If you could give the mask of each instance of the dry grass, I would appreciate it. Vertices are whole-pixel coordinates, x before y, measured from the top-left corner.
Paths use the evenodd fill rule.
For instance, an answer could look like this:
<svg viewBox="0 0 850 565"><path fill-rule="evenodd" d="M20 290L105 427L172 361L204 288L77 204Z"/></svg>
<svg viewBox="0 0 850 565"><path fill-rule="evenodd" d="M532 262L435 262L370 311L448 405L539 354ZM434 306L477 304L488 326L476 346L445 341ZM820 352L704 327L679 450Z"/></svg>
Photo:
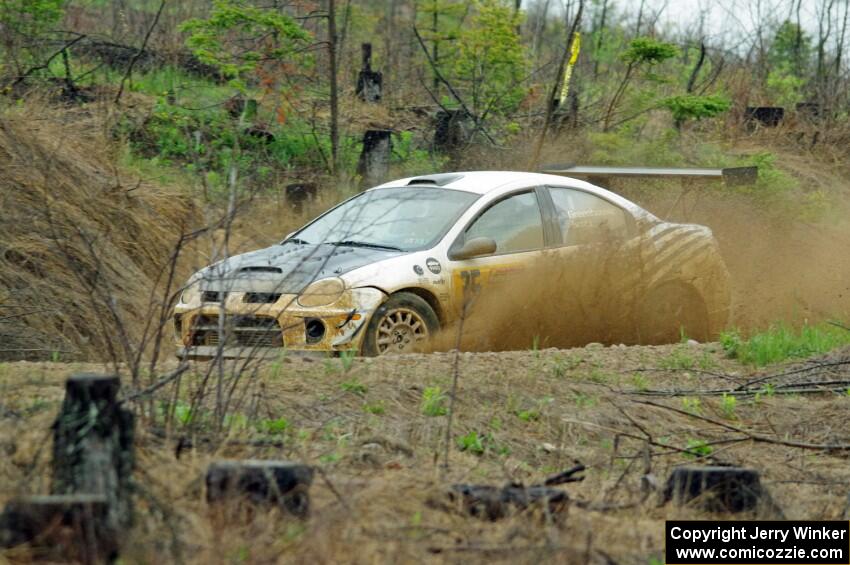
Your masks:
<svg viewBox="0 0 850 565"><path fill-rule="evenodd" d="M218 442L202 423L190 433L177 423L167 436L152 432L162 425L142 425L137 444L140 519L123 552L128 561L174 561L176 549L187 562L409 563L420 562L548 562L644 564L663 555L663 519L706 517L695 509L659 506L657 491L644 499L640 483L647 472L662 482L673 467L699 460L680 451L698 441L715 442L708 461L755 467L786 517L798 519L847 519L848 451L802 449L745 440L723 443L741 435L670 409L642 404L648 389L678 390L732 388L758 375L722 356L719 346L612 347L461 355L460 386L448 471L441 469L446 416L426 416L421 407L427 387L450 388L452 353L387 359L356 359L347 370L341 360L282 359L243 373L244 401L235 409L227 439ZM25 492L46 492L48 429L60 401L62 380L73 371L98 367L16 363L0 365L0 390L2 394L0 447L8 456L0 459L1 499ZM203 471L211 460L224 457L280 458L304 461L324 469L330 484L317 475L313 488L313 513L304 524L270 513L245 523L211 515L203 500ZM770 393L741 398L731 407L719 396L693 394L652 399L657 404L697 414L770 437L824 444L850 443L845 424L850 413L850 398L846 394L788 395ZM585 481L566 486L573 502L562 516L533 509L493 524L463 515L446 503L443 488L453 482L532 484L578 461L588 466ZM455 438L473 432L485 439L481 455L459 450ZM795 380L849 378L845 364L827 374L815 368ZM187 400L207 367L198 364L182 383L183 396ZM285 418L287 429L275 435L256 431L258 423ZM174 455L181 437L195 445ZM829 359L850 361L846 351Z"/></svg>
<svg viewBox="0 0 850 565"><path fill-rule="evenodd" d="M176 188L167 189L139 179L117 168L110 152L113 144L107 136L103 122L82 111L74 113L31 101L27 105L0 110L0 269L0 358L41 357L79 355L89 358L103 356L121 347L118 326L136 339L140 326L152 308L152 293L162 281L170 252L187 224L189 202Z"/></svg>

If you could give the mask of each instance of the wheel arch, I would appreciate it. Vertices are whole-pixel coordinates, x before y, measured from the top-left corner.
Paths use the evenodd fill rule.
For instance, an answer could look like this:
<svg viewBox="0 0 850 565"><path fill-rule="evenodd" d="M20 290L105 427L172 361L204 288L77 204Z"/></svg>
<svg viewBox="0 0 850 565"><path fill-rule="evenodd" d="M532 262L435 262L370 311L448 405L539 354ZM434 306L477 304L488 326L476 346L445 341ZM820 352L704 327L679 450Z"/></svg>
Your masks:
<svg viewBox="0 0 850 565"><path fill-rule="evenodd" d="M446 322L445 313L436 295L430 291L420 287L407 287L396 290L393 292L388 294L387 299L388 297L399 293L404 292L416 295L423 299L434 311L440 323L441 328L445 326Z"/></svg>

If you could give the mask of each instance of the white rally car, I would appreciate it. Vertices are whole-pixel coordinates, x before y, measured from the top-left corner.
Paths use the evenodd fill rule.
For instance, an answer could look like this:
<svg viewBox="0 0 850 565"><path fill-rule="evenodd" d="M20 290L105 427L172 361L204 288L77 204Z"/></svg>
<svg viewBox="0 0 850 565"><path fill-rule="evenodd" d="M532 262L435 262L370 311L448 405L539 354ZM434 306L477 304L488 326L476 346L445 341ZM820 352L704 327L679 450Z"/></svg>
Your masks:
<svg viewBox="0 0 850 565"><path fill-rule="evenodd" d="M208 358L279 354L282 347L292 351L333 352L352 350L367 355L413 352L436 347L491 349L538 345L579 345L593 341L617 343L653 343L678 340L682 334L705 341L727 323L730 298L728 274L710 229L699 225L666 223L621 196L583 181L547 174L490 171L448 173L401 179L367 190L339 204L275 245L218 262L194 274L187 283L174 313L175 338L180 356Z"/></svg>

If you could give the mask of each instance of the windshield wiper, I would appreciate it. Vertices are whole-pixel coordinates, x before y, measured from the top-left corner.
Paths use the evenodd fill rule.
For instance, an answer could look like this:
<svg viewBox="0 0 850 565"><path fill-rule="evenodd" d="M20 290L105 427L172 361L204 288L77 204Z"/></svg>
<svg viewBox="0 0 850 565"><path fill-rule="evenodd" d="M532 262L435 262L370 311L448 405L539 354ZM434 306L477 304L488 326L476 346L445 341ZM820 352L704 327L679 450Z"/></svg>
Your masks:
<svg viewBox="0 0 850 565"><path fill-rule="evenodd" d="M329 245L340 246L358 247L367 248L372 248L389 250L396 251L402 251L404 250L398 247L374 243L364 242L360 241L347 240L343 241L333 242L328 242Z"/></svg>
<svg viewBox="0 0 850 565"><path fill-rule="evenodd" d="M296 238L291 238L283 241L281 244L290 243L301 245L309 244L310 243L302 239Z"/></svg>

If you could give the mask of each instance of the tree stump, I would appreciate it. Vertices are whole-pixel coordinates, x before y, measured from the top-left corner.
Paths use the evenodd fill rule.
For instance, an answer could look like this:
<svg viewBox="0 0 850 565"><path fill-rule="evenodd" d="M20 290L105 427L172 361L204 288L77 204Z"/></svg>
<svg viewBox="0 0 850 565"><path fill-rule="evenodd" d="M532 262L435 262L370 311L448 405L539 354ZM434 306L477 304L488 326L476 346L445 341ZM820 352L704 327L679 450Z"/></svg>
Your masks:
<svg viewBox="0 0 850 565"><path fill-rule="evenodd" d="M382 73L377 71L373 71L371 67L372 47L371 43L362 43L362 68L358 75L356 90L356 95L365 102L372 103L380 102L382 95Z"/></svg>
<svg viewBox="0 0 850 565"><path fill-rule="evenodd" d="M434 149L440 152L451 153L464 147L469 137L467 129L470 120L468 114L463 110L440 110L435 117L435 130L433 142Z"/></svg>
<svg viewBox="0 0 850 565"><path fill-rule="evenodd" d="M537 504L546 505L551 514L555 514L565 509L569 499L566 491L546 486L536 486L508 485L504 487L498 487L487 485L456 484L451 486L448 495L450 501L459 503L463 512L475 517L492 521L496 521L509 515L513 511L520 511Z"/></svg>
<svg viewBox="0 0 850 565"><path fill-rule="evenodd" d="M303 210L304 203L314 199L317 191L317 185L314 183L308 183L302 182L289 184L285 188L286 199L292 208L294 212L300 214Z"/></svg>
<svg viewBox="0 0 850 565"><path fill-rule="evenodd" d="M389 173L389 165L392 149L391 130L367 130L364 135L362 151L359 160L357 171L363 180L363 184L369 186L383 182Z"/></svg>
<svg viewBox="0 0 850 565"><path fill-rule="evenodd" d="M722 512L737 513L756 510L759 506L767 503L772 505L769 495L762 487L758 471L734 467L705 466L707 467L680 467L673 470L664 489L664 502L672 501L680 505L694 501L699 508L712 512Z"/></svg>
<svg viewBox="0 0 850 565"><path fill-rule="evenodd" d="M765 127L777 127L784 119L784 107L747 107L745 113L745 121L752 127L756 122Z"/></svg>
<svg viewBox="0 0 850 565"><path fill-rule="evenodd" d="M104 496L108 504L107 526L117 532L132 525L131 477L134 465L133 443L134 421L132 413L122 408L117 399L120 383L119 377L91 374L80 374L68 378L64 402L53 426L52 494L61 495L87 494Z"/></svg>
<svg viewBox="0 0 850 565"><path fill-rule="evenodd" d="M207 502L213 504L236 500L246 501L255 506L275 506L297 517L307 517L310 505L309 490L313 477L313 469L307 465L283 461L243 460L213 462L206 472Z"/></svg>
<svg viewBox="0 0 850 565"><path fill-rule="evenodd" d="M0 547L11 547L23 544L31 544L38 547L40 558L57 561L72 561L86 563L95 563L111 561L117 556L118 532L108 526L109 505L104 495L60 495L56 496L36 496L11 500L6 506L0 518Z"/></svg>

